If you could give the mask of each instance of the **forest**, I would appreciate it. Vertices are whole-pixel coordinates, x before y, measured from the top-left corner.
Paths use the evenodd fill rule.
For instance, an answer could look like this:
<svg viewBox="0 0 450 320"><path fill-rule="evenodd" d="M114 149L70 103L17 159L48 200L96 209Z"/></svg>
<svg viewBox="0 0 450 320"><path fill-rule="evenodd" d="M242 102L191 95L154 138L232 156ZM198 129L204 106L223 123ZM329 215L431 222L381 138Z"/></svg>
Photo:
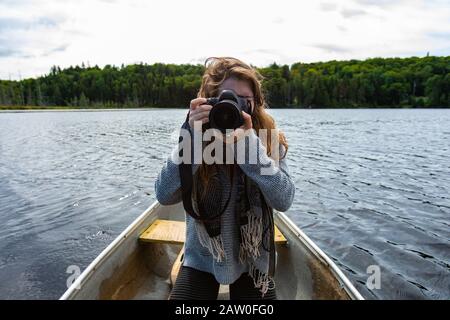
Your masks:
<svg viewBox="0 0 450 320"><path fill-rule="evenodd" d="M297 62L291 65L281 65L274 63L268 66L256 68L264 76L263 87L268 106L272 108L331 108L424 107L450 107L450 57L428 56L424 57L394 58L372 58L364 60L333 61L310 63ZM0 80L0 109L35 107L112 108L171 107L187 107L191 99L196 98L205 66L184 64L179 65L158 63L149 65L144 63L118 66L107 65L102 68L83 64L63 69L54 65L48 74L39 77L13 81L9 80Z"/></svg>

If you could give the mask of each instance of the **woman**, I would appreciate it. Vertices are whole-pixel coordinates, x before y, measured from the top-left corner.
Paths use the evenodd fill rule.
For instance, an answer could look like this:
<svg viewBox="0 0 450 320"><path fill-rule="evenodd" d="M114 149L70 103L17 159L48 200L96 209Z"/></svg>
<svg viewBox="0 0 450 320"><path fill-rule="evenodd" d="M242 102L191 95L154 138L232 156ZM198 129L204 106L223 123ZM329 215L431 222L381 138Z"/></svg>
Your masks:
<svg viewBox="0 0 450 320"><path fill-rule="evenodd" d="M171 294L171 299L217 299L220 284L230 284L230 299L276 299L274 276L276 257L273 236L273 209L285 211L291 206L295 192L295 188L289 173L285 157L288 147L285 137L282 133L277 134L274 146L269 139L259 139L263 129L276 131L275 121L267 112L264 96L261 89L261 75L253 68L236 58L210 58L205 62L206 68L198 94L198 98L191 100L188 119L190 132L194 132L195 124L205 124L199 128L207 128L209 112L212 108L205 98L218 96L222 90L232 90L242 98L246 99L251 111L250 114L243 112L244 125L234 131L231 140L225 136L228 146L248 139L244 148L246 154L258 154L257 161L205 164L205 162L192 166L193 175L192 206L200 219L186 214L186 236L184 260ZM163 205L174 204L182 200L179 166L169 156L155 183L156 199ZM270 174L261 174L263 169ZM272 159L271 154L280 156ZM272 147L279 148L277 153ZM271 137L270 131L266 136Z"/></svg>

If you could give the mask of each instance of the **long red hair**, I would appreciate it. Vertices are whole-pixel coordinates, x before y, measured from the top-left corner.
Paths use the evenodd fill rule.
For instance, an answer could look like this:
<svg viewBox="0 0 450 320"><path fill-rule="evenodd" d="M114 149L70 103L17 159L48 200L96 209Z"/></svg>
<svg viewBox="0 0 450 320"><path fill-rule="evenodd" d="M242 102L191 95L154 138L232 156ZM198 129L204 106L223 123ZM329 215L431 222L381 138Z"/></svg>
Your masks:
<svg viewBox="0 0 450 320"><path fill-rule="evenodd" d="M231 78L246 81L250 86L253 92L254 100L254 109L252 115L252 124L258 136L260 129L267 129L267 137L271 137L271 130L276 129L276 125L274 119L266 110L267 106L261 84L263 80L262 75L254 68L238 59L230 57L210 57L205 62L206 69L202 78L201 86L196 97L214 97L218 95L220 86L226 79ZM199 169L200 177L203 183L208 184L210 165L202 164ZM285 147L285 151L282 157L286 155L288 148L288 144L285 135L279 131L278 134L279 143ZM262 139L267 150L267 154L271 156L271 139Z"/></svg>

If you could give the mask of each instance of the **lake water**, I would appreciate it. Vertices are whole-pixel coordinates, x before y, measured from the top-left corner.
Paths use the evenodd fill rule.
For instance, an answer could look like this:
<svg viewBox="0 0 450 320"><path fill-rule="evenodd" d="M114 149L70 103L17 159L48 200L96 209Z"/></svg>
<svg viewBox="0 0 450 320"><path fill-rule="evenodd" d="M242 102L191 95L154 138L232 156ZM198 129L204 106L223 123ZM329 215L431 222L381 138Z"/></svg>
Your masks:
<svg viewBox="0 0 450 320"><path fill-rule="evenodd" d="M450 110L401 110L387 109L325 110L270 110L281 129L286 133L289 144L288 162L296 187L296 199L288 214L338 265L367 299L450 299ZM164 161L176 142L176 133L187 111L178 109L141 111L0 113L0 299L56 299L66 290L67 268L73 264L84 269L113 239L154 201L154 181ZM381 273L381 288L369 290L366 285L369 265L379 265Z"/></svg>

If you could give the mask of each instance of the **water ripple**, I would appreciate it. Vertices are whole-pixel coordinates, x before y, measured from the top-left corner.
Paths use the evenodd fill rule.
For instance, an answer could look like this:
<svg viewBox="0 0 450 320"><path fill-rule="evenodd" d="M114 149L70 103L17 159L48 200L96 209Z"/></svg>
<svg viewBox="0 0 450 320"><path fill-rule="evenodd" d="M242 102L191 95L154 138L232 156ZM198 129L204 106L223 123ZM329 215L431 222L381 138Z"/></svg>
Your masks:
<svg viewBox="0 0 450 320"><path fill-rule="evenodd" d="M367 299L448 299L450 283L450 235L448 219L450 212L450 157L448 143L450 120L450 110L270 110L287 137L289 144L288 160L291 174L296 185L296 198L288 214L338 265ZM154 181L162 165L175 143L173 136L185 117L185 110L156 110L143 111L88 112L0 113L0 241L0 298L58 298L66 288L67 266L74 265L84 268L136 217L154 201ZM381 289L368 289L366 285L369 265L379 265L381 270Z"/></svg>

